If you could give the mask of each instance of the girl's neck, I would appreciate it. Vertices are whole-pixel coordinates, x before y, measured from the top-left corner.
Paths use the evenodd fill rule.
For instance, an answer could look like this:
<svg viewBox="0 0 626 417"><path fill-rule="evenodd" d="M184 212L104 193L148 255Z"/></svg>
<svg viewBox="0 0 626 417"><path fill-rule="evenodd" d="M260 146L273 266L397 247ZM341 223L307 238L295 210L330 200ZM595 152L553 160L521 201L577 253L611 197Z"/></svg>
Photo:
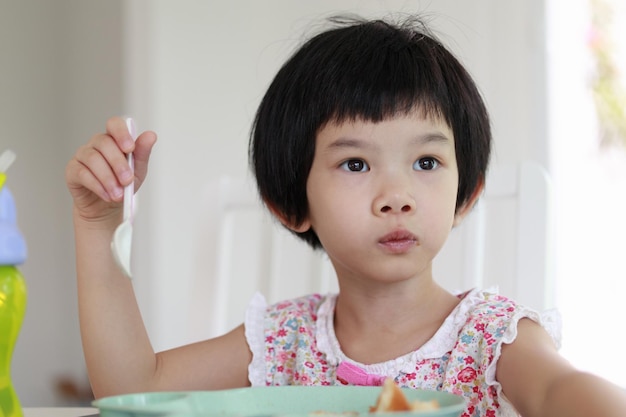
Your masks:
<svg viewBox="0 0 626 417"><path fill-rule="evenodd" d="M418 283L407 282L403 285L392 285L388 288L366 291L342 290L337 298L334 320L335 333L343 352L351 359L366 364L377 363L391 360L418 349L434 335L454 308L458 305L459 299L436 284L431 280Z"/></svg>

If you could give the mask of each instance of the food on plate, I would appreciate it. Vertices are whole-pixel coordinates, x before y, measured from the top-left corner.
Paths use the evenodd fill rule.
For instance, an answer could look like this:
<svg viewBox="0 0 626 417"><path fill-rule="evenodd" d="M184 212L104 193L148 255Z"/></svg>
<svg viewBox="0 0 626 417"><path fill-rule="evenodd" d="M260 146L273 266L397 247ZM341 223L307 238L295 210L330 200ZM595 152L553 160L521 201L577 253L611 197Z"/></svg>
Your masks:
<svg viewBox="0 0 626 417"><path fill-rule="evenodd" d="M371 413L406 412L416 412L438 410L440 406L437 400L424 401L418 400L409 401L404 394L402 390L395 382L392 378L386 378L382 386L382 390L379 395L374 406L370 406L369 411ZM321 410L308 413L309 417L351 417L360 415L357 411L335 412Z"/></svg>
<svg viewBox="0 0 626 417"><path fill-rule="evenodd" d="M423 411L440 409L437 400L425 401L421 401L417 400L409 402L402 391L392 378L388 378L384 381L382 391L377 399L376 404L370 408L370 412L385 412L408 411Z"/></svg>

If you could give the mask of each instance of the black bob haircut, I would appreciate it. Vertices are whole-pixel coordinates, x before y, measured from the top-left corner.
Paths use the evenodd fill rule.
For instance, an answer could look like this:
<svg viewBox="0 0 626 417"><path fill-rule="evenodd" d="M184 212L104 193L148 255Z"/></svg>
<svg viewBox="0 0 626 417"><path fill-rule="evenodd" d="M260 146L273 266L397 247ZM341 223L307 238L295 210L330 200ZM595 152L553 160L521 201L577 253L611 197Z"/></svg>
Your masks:
<svg viewBox="0 0 626 417"><path fill-rule="evenodd" d="M314 157L317 133L326 123L359 120L376 122L420 110L425 116L441 118L450 126L454 136L456 157L459 170L459 185L456 204L457 210L472 198L473 194L485 179L491 148L491 128L485 104L472 78L458 60L445 48L416 16L397 24L382 20L369 21L351 17L330 19L337 26L315 36L300 47L278 72L260 103L252 128L249 146L250 162L261 198L272 209L279 212L294 225L301 224L308 216L307 181ZM297 234L314 248L320 248L321 244L314 230Z"/></svg>

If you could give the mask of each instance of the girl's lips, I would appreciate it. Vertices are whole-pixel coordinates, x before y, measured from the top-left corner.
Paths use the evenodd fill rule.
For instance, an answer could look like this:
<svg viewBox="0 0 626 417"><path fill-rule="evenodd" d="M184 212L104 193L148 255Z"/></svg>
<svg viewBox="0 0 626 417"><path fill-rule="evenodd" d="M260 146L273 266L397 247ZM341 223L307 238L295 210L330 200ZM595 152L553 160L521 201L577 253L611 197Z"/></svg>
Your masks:
<svg viewBox="0 0 626 417"><path fill-rule="evenodd" d="M379 244L383 247L388 251L392 253L404 253L408 251L413 247L418 245L418 241L417 237L413 234L407 231L395 231L384 236L379 240Z"/></svg>

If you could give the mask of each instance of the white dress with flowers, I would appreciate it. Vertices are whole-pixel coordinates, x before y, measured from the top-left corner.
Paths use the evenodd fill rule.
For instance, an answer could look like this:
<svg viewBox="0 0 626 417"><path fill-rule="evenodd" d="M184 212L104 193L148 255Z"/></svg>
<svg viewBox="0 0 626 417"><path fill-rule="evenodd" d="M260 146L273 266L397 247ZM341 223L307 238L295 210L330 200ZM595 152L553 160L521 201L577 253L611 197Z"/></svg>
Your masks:
<svg viewBox="0 0 626 417"><path fill-rule="evenodd" d="M361 364L351 360L343 353L334 332L333 317L336 295L323 296L315 294L267 306L262 296L257 294L253 299L246 313L246 337L253 355L249 368L249 378L252 386L293 385L336 385L354 383L338 376L338 370L346 366L360 370L367 378L357 380L356 384L375 384L386 377L391 377L402 387L445 391L465 396L468 404L462 417L479 416L514 416L518 415L502 393L500 384L495 379L496 367L503 343L513 343L517 334L517 322L522 318L529 318L542 324L554 336L559 325L534 311L491 291L474 290L458 296L462 299L433 337L417 350L396 359L377 364Z"/></svg>

